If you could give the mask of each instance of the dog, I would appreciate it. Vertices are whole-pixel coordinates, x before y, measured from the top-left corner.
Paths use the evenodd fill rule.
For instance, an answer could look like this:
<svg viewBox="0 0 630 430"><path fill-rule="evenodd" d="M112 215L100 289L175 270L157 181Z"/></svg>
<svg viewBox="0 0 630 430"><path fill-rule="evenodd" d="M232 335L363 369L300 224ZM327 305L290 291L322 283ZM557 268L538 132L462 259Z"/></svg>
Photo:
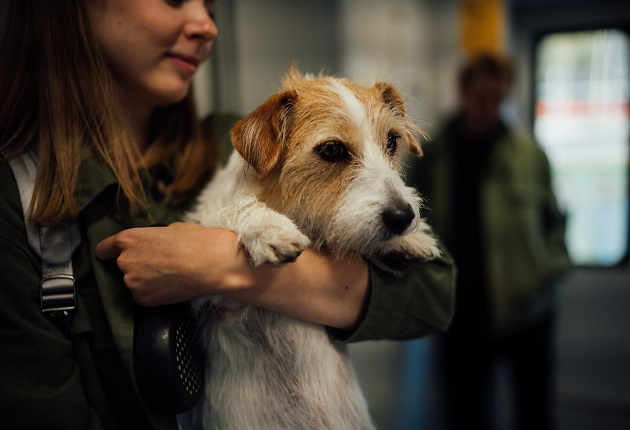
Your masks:
<svg viewBox="0 0 630 430"><path fill-rule="evenodd" d="M429 226L420 216L421 199L414 189L406 186L400 176L405 153L422 154L416 135L421 131L407 114L402 97L392 85L380 82L369 88L340 77L303 75L293 65L282 81L282 89L237 123L230 132L235 150L228 163L203 190L195 207L186 219L207 226L224 228L237 232L239 241L254 266L294 261L305 248L326 249L339 257L352 252L370 258L398 253L401 258L427 260L439 255L440 251ZM195 409L195 418L205 429L240 430L252 429L271 430L368 430L374 428L367 406L343 344L331 342L324 327L215 295L199 298L193 307L204 315L201 327L207 360L204 398Z"/></svg>

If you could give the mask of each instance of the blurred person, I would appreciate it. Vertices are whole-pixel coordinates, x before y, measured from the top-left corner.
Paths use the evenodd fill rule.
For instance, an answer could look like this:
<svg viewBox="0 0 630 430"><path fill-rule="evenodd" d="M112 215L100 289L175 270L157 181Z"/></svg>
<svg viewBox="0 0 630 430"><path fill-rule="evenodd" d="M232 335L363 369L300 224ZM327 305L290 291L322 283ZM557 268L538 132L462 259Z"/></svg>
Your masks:
<svg viewBox="0 0 630 430"><path fill-rule="evenodd" d="M0 429L178 429L175 415L149 409L139 396L134 375L133 347L135 320L144 307L182 302L203 294L215 293L327 326L332 341L345 342L384 338L411 338L444 329L451 318L453 265L447 254L430 262L395 267L382 260L365 261L354 254L340 261L324 251L306 250L294 263L253 268L233 232L177 222L214 172L221 142L229 143L229 129L236 119L217 113L204 120L197 118L191 90L192 77L210 53L218 31L211 14L212 0L1 0L0 5L0 152L0 302L3 308L0 314ZM35 224L74 220L79 233L72 237L72 259L77 305L67 318L51 318L40 309L41 260L29 245L20 194L9 161L26 155L36 158L37 168L33 196L27 208L29 222Z"/></svg>
<svg viewBox="0 0 630 430"><path fill-rule="evenodd" d="M433 141L424 147L424 158L410 161L407 181L418 188L430 209L426 215L451 251L458 269L454 321L446 334L437 336L437 361L444 419L450 429L493 429L496 420L497 400L494 392L496 371L499 360L507 362L511 377L511 394L515 401L513 419L516 429L546 430L553 428L555 285L570 263L564 243L565 218L559 209L551 186L550 167L544 152L528 135L509 126L501 117L501 106L512 84L514 71L511 61L504 56L483 54L471 59L460 71L458 83L459 106Z"/></svg>

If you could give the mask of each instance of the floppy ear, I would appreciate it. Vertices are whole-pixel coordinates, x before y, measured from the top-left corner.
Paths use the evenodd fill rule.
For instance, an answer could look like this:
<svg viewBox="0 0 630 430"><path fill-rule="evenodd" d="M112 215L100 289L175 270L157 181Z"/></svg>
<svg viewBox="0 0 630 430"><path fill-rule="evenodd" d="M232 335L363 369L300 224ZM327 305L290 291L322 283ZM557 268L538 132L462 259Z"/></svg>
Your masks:
<svg viewBox="0 0 630 430"><path fill-rule="evenodd" d="M270 172L277 164L280 158L281 144L285 136L286 121L297 95L294 91L287 91L272 96L248 115L236 123L231 131L232 142L235 148L252 167L262 176Z"/></svg>
<svg viewBox="0 0 630 430"><path fill-rule="evenodd" d="M416 134L407 131L407 140L409 143L409 148L410 152L418 156L422 156L423 152L421 147L418 141Z"/></svg>
<svg viewBox="0 0 630 430"><path fill-rule="evenodd" d="M405 118L412 125L412 120L408 116L406 110L404 101L399 92L390 84L383 82L378 82L374 84L373 88L380 92L382 98L385 103L396 115ZM409 142L409 149L413 154L421 156L422 152L421 148L416 137L407 126L405 129L405 140ZM417 127L412 127L413 130L418 131Z"/></svg>

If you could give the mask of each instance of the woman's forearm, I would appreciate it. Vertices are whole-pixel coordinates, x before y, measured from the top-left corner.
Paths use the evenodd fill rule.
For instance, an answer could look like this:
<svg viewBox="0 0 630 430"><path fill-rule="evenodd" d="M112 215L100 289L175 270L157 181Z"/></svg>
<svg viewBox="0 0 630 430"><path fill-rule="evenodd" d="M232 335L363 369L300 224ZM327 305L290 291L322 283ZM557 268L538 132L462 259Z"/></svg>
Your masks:
<svg viewBox="0 0 630 430"><path fill-rule="evenodd" d="M360 322L366 306L369 286L369 271L366 263L358 256L349 256L343 259L335 259L329 254L306 250L295 262L276 265L264 265L254 269L237 241L236 234L225 230L207 228L194 224L177 223L169 226L126 230L101 242L96 249L98 257L104 259L117 259L117 263L124 275L124 281L138 303L147 306L155 306L188 300L204 294L219 294L307 321L342 329L352 329Z"/></svg>
<svg viewBox="0 0 630 430"><path fill-rule="evenodd" d="M271 309L290 316L316 323L346 330L352 330L360 323L367 305L369 282L369 272L367 264L358 256L348 256L341 259L335 259L327 253L321 253L308 249L294 262L277 265L264 265L252 271L252 287L224 292L226 296L265 308Z"/></svg>

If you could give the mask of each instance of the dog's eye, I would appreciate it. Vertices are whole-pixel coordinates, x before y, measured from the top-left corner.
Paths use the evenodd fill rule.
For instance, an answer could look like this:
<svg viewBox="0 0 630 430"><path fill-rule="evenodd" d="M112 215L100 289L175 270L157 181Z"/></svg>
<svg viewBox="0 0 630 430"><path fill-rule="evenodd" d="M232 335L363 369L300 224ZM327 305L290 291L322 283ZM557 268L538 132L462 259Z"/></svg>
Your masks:
<svg viewBox="0 0 630 430"><path fill-rule="evenodd" d="M389 155L392 156L396 153L398 144L398 140L400 137L398 134L391 132L388 135L387 143L387 147Z"/></svg>
<svg viewBox="0 0 630 430"><path fill-rule="evenodd" d="M348 151L342 143L337 141L329 141L322 144L316 148L318 153L324 160L329 161L341 161L347 159L349 155Z"/></svg>

